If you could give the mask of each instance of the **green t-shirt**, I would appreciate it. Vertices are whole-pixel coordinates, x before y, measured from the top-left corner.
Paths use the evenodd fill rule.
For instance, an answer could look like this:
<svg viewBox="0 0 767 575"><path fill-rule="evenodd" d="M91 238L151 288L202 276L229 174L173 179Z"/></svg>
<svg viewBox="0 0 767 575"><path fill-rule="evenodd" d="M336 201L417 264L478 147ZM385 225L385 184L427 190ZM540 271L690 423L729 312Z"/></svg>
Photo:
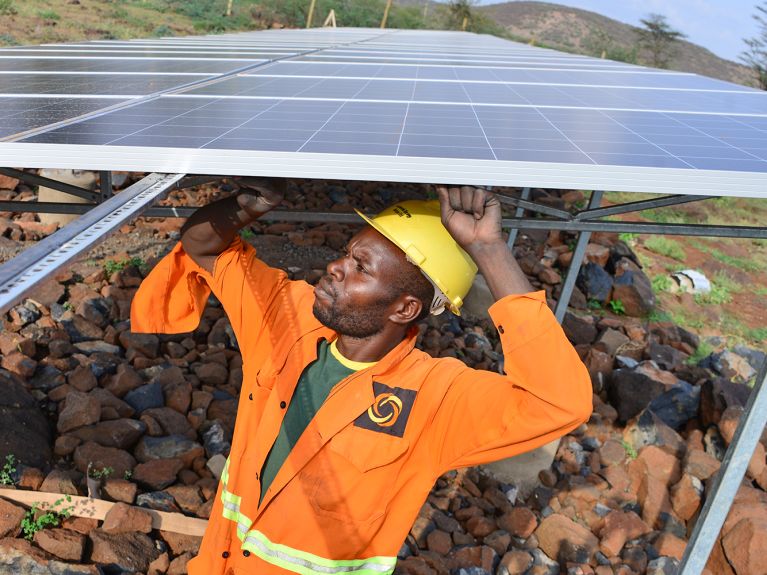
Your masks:
<svg viewBox="0 0 767 575"><path fill-rule="evenodd" d="M318 358L306 367L301 375L275 441L263 465L261 476L261 500L295 444L336 384L354 372L372 365L371 363L354 362L343 357L336 348L335 344L322 340L318 346Z"/></svg>

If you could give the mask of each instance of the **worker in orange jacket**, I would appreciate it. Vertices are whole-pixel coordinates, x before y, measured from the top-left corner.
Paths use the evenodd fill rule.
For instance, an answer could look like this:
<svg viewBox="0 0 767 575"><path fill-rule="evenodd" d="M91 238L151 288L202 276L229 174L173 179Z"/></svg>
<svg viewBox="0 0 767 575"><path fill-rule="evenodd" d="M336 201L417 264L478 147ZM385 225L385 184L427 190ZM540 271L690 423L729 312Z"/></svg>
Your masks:
<svg viewBox="0 0 767 575"><path fill-rule="evenodd" d="M438 187L439 202L406 201L387 208L351 239L342 256L327 265L326 273L314 288L304 281L290 281L283 271L266 266L236 232L280 203L286 186L279 180L245 178L240 193L198 209L183 226L181 240L144 280L132 304L131 323L134 332L180 333L195 330L211 290L220 301L231 322L243 359L243 379L234 436L199 553L188 565L190 575L378 575L391 573L403 542L436 479L447 470L506 458L536 448L574 429L590 416L592 391L589 375L546 304L544 291L534 292L502 238L500 202L490 192L468 187ZM436 359L414 348L418 320L447 308L457 313L479 267L496 301L488 310L503 343L505 375L470 368L455 358Z"/></svg>

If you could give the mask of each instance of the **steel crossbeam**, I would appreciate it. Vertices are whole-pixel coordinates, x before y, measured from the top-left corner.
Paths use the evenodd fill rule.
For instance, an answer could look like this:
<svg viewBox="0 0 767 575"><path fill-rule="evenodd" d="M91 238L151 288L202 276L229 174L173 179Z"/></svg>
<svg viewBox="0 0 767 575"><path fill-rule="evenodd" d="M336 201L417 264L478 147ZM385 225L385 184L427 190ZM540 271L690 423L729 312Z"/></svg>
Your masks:
<svg viewBox="0 0 767 575"><path fill-rule="evenodd" d="M164 195L171 186L182 178L184 174L151 174L99 205L65 227L26 250L16 257L0 266L0 314L5 312L33 289L41 281L55 272L74 258L92 247L128 220L138 215L152 203Z"/></svg>
<svg viewBox="0 0 767 575"><path fill-rule="evenodd" d="M99 200L99 194L92 191L59 181L32 173L10 168L0 168L0 173L13 178L35 185L51 188L60 191L85 199L91 202L95 202ZM26 211L35 211L27 209Z"/></svg>

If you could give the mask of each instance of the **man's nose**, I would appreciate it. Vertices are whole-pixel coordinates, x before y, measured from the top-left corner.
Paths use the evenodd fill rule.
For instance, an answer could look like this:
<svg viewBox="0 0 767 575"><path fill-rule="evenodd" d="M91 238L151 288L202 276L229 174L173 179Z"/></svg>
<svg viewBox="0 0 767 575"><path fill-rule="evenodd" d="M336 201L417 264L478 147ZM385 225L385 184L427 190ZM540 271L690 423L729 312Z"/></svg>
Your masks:
<svg viewBox="0 0 767 575"><path fill-rule="evenodd" d="M336 281L340 281L344 278L343 263L343 258L338 258L328 263L326 267L326 273L332 277Z"/></svg>

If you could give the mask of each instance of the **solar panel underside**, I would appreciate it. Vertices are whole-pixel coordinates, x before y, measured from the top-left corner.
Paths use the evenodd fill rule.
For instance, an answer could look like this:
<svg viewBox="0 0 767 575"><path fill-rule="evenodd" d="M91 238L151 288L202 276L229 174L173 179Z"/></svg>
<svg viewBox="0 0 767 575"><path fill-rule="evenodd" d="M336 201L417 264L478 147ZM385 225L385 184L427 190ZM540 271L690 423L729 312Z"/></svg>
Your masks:
<svg viewBox="0 0 767 575"><path fill-rule="evenodd" d="M117 42L109 41L0 50L0 91L11 105L0 114L0 164L80 168L204 173L518 185L767 197L767 92L691 74L658 70L531 47L491 37L458 32L315 29Z"/></svg>

